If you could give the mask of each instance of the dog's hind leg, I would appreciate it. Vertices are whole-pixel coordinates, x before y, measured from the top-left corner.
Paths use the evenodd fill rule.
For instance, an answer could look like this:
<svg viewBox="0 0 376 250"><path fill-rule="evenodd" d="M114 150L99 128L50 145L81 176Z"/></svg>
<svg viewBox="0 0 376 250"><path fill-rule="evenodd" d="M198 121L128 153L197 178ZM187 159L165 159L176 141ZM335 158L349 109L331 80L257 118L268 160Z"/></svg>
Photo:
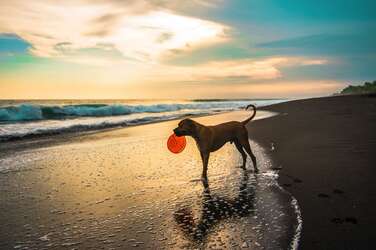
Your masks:
<svg viewBox="0 0 376 250"><path fill-rule="evenodd" d="M245 165L246 165L247 154L244 151L242 146L238 141L234 141L235 143L235 145L238 150L241 154L243 160L242 167L244 169L246 169Z"/></svg>
<svg viewBox="0 0 376 250"><path fill-rule="evenodd" d="M257 174L258 170L256 160L256 158L252 151L249 143L248 138L240 138L240 143L245 150L250 156L253 163L254 169L254 170Z"/></svg>

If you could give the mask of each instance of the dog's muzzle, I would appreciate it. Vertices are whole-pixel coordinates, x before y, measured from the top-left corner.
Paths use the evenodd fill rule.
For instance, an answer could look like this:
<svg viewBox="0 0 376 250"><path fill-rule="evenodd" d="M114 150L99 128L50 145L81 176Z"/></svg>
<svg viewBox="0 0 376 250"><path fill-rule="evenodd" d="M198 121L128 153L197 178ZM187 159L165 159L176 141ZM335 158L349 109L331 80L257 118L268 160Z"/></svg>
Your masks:
<svg viewBox="0 0 376 250"><path fill-rule="evenodd" d="M175 128L173 131L176 136L183 136L184 135L184 131L180 130L179 128Z"/></svg>

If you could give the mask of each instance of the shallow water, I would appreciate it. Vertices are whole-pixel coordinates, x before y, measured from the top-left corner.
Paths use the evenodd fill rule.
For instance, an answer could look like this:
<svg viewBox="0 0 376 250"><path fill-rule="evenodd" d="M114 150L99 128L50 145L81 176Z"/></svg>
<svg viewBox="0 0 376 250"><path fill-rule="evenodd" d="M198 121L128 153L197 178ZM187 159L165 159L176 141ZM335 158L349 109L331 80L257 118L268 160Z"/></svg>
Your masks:
<svg viewBox="0 0 376 250"><path fill-rule="evenodd" d="M255 175L249 162L246 171L240 170L241 157L232 144L227 144L220 150L211 154L209 164L209 184L196 179L201 176L201 161L194 142L189 137L187 147L183 153L176 155L167 152L165 144L166 139L176 122L167 122L114 131L104 136L96 135L92 138L81 138L66 144L11 153L7 158L0 159L0 165L3 170L0 174L0 211L2 211L0 229L0 248L35 249L47 248L52 249L122 249L134 247L156 249L220 249L227 248L274 249L289 248L294 238L298 224L296 212L291 204L292 198L277 185L275 172L271 171L272 163L263 149L255 143L250 142L262 173ZM218 120L214 117L205 117L201 121Z"/></svg>

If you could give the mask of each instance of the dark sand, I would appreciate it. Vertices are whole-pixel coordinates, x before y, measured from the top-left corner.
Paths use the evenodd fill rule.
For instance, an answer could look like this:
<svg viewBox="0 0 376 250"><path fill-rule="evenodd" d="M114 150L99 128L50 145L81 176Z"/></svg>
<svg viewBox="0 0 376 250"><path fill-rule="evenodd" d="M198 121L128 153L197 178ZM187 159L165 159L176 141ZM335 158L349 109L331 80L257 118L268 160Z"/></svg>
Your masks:
<svg viewBox="0 0 376 250"><path fill-rule="evenodd" d="M375 249L374 243L376 239L376 124L376 96L338 96L333 97L299 100L270 106L263 109L280 113L280 115L267 119L252 122L249 126L250 137L267 148L274 161L276 166L281 167L279 182L298 200L303 215L303 225L302 240L300 244L300 249Z"/></svg>
<svg viewBox="0 0 376 250"><path fill-rule="evenodd" d="M292 197L278 187L270 160L262 147L251 141L261 172L258 176L252 173L253 166L248 165L249 171L240 170L241 157L232 144L227 144L209 157L209 190L205 190L199 180L203 168L194 140L189 137L186 149L181 154L175 155L167 151L166 142L178 120L95 133L55 136L34 140L15 141L0 144L0 249L207 249L286 249L291 244L297 223L295 211L291 205ZM230 120L242 120L250 115L248 110L198 118L194 118L205 124L214 124ZM264 113L259 112L257 119Z"/></svg>

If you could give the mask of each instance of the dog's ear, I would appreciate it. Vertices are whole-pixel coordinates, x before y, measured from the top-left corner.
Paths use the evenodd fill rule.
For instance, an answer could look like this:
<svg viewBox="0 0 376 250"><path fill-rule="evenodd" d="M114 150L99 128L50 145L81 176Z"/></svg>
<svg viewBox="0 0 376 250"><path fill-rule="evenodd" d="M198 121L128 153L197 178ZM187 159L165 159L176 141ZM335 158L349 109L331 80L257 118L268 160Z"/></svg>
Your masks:
<svg viewBox="0 0 376 250"><path fill-rule="evenodd" d="M182 119L184 120L181 120L178 124L179 127L184 126L188 125L187 124L187 119Z"/></svg>
<svg viewBox="0 0 376 250"><path fill-rule="evenodd" d="M180 127L183 127L181 126L187 127L191 127L192 120L191 120L187 118L182 120L178 123L179 128Z"/></svg>

